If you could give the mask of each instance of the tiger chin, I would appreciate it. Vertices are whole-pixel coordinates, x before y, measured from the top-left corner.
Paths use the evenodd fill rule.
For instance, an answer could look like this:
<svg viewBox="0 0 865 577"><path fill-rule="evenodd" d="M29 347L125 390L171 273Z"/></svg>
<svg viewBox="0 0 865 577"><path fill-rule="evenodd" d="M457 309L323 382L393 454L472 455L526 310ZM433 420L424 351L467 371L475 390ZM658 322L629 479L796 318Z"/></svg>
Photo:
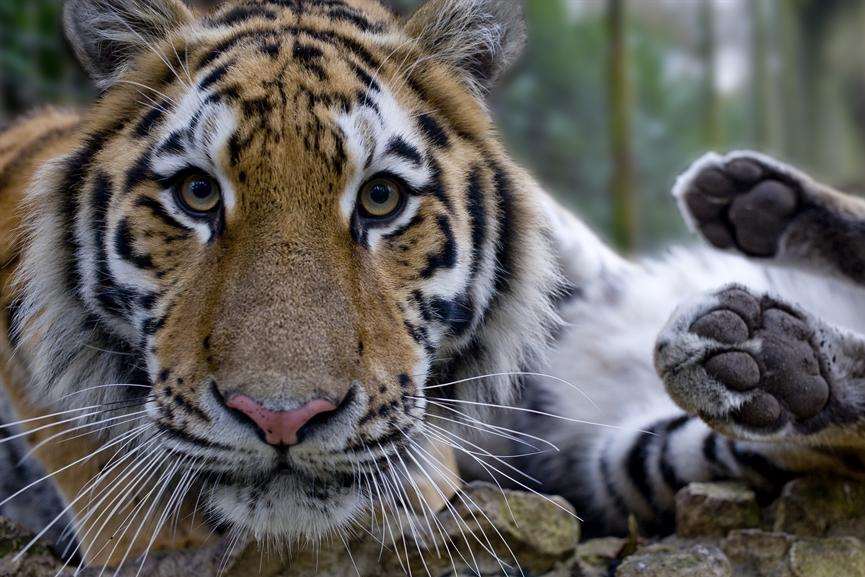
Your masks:
<svg viewBox="0 0 865 577"><path fill-rule="evenodd" d="M442 501L456 489L442 480L452 470L446 420L430 421L448 405L426 399L429 386L475 415L475 405L509 403L515 390L508 376L449 384L467 377L513 373L542 356L558 319L554 306L563 286L545 215L550 199L504 154L483 101L491 85L519 52L525 37L518 3L489 0L432 0L403 21L375 0L230 0L212 14L198 14L178 0L65 0L64 29L75 53L102 93L86 111L44 110L13 125L0 136L0 299L4 308L1 380L41 462L53 476L74 520L81 556L90 563L116 564L149 550L190 547L208 541L213 525L271 541L314 541L349 529L387 491L395 505L424 492ZM193 519L190 527L167 529L178 510Z"/></svg>

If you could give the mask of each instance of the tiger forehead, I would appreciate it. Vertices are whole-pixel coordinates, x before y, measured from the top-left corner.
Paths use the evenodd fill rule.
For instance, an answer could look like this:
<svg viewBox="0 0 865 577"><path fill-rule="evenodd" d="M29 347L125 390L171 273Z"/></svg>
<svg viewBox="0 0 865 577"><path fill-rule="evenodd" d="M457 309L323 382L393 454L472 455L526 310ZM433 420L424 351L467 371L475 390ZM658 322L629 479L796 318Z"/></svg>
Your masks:
<svg viewBox="0 0 865 577"><path fill-rule="evenodd" d="M237 165L243 157L255 159L263 150L276 150L283 156L296 158L304 152L322 160L326 169L342 174L346 160L344 136L334 119L339 113L365 108L381 116L376 99L381 90L382 58L377 47L368 40L390 28L390 15L375 3L376 16L368 16L345 1L279 3L259 2L230 6L202 23L205 28L215 27L217 36L206 45L191 48L192 58L198 57L195 90L200 101L206 105L226 103L237 111L238 127L228 143L230 164Z"/></svg>

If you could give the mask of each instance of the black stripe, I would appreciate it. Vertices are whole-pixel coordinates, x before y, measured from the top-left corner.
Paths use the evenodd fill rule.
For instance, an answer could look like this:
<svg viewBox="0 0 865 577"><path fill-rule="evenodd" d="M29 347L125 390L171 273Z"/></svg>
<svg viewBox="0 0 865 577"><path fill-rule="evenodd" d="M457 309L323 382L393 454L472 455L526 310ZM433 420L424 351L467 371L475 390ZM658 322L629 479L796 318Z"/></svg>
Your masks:
<svg viewBox="0 0 865 577"><path fill-rule="evenodd" d="M446 132L439 122L434 117L429 114L423 113L418 118L418 123L421 130L432 145L441 148L447 148L450 144L450 140Z"/></svg>
<svg viewBox="0 0 865 577"><path fill-rule="evenodd" d="M727 445L732 455L740 465L756 473L761 477L775 486L781 486L793 478L792 472L777 465L765 456L758 453L740 448L739 444L735 441L731 439L727 439Z"/></svg>
<svg viewBox="0 0 865 577"><path fill-rule="evenodd" d="M92 135L86 139L83 146L65 162L66 172L59 187L59 195L62 199L60 208L63 231L62 244L58 249L68 251L65 268L66 283L69 290L80 297L82 279L78 264L80 246L75 231L75 223L78 215L81 192L92 163L109 139L121 129L124 121L119 121L110 128Z"/></svg>
<svg viewBox="0 0 865 577"><path fill-rule="evenodd" d="M385 26L379 23L372 23L352 8L348 7L338 7L330 10L327 14L333 20L345 22L352 24L362 32L369 33L380 33L384 31Z"/></svg>
<svg viewBox="0 0 865 577"><path fill-rule="evenodd" d="M514 205L512 185L510 179L501 167L493 163L493 168L495 192L498 201L499 215L499 224L495 254L497 265L494 286L496 293L503 293L509 291L513 275L515 252L514 246L518 238L517 232L516 213Z"/></svg>
<svg viewBox="0 0 865 577"><path fill-rule="evenodd" d="M205 91L221 80L228 72L233 64L233 62L227 62L216 67L202 79L199 85L200 91Z"/></svg>
<svg viewBox="0 0 865 577"><path fill-rule="evenodd" d="M482 257L484 253L483 248L487 237L488 219L485 203L485 192L482 187L480 169L476 166L471 170L468 181L467 194L467 209L469 214L472 243L471 279L475 279L479 271Z"/></svg>
<svg viewBox="0 0 865 577"><path fill-rule="evenodd" d="M385 153L391 155L403 158L411 162L416 166L420 166L423 162L421 154L416 148L399 136L394 136L388 143Z"/></svg>
<svg viewBox="0 0 865 577"><path fill-rule="evenodd" d="M678 477L672 464L670 463L669 446L670 439L673 434L691 421L692 417L687 415L683 415L669 422L666 428L660 452L659 466L662 477L666 485L675 493L684 487L687 483Z"/></svg>
<svg viewBox="0 0 865 577"><path fill-rule="evenodd" d="M136 205L149 209L155 217L162 221L165 225L184 232L188 238L190 229L184 226L167 212L162 204L156 200L146 196L139 196L135 202Z"/></svg>
<svg viewBox="0 0 865 577"><path fill-rule="evenodd" d="M156 104L153 105L147 113L143 115L139 121L135 126L132 133L139 138L144 138L148 136L159 122L161 122L167 111L171 109L171 100L163 99Z"/></svg>
<svg viewBox="0 0 865 577"><path fill-rule="evenodd" d="M223 14L218 14L207 19L207 23L215 27L224 26L231 26L245 22L255 18L263 19L272 21L277 18L276 13L269 9L263 6L247 5L249 6L239 6L234 8Z"/></svg>
<svg viewBox="0 0 865 577"><path fill-rule="evenodd" d="M641 432L629 452L626 460L626 464L628 475L632 483L645 501L654 511L655 503L654 494L649 481L650 476L649 471L648 453L650 445L658 437L648 432ZM648 430L654 432L656 427L653 427Z"/></svg>
<svg viewBox="0 0 865 577"><path fill-rule="evenodd" d="M442 245L438 252L427 255L427 263L424 269L420 273L421 278L425 279L429 279L441 269L451 269L456 266L457 256L457 248L455 239L449 218L444 215L438 215L436 221L439 229L444 238Z"/></svg>
<svg viewBox="0 0 865 577"><path fill-rule="evenodd" d="M140 269L147 270L152 270L155 266L150 255L137 252L134 246L135 240L128 218L123 218L120 222L115 233L114 244L115 250L120 257Z"/></svg>
<svg viewBox="0 0 865 577"><path fill-rule="evenodd" d="M609 447L605 447L600 456L599 462L600 476L604 484L609 497L618 514L623 517L628 517L629 510L624 500L615 487L608 459L608 453Z"/></svg>

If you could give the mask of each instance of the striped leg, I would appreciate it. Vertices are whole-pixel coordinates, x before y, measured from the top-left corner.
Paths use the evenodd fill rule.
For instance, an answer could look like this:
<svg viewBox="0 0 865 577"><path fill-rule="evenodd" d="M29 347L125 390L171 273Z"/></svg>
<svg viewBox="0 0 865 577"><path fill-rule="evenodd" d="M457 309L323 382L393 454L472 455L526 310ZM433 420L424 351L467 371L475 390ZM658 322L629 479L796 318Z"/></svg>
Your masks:
<svg viewBox="0 0 865 577"><path fill-rule="evenodd" d="M634 514L644 534L667 534L673 529L675 494L691 482L742 480L759 490L772 493L798 473L807 470L837 470L839 457L826 454L817 449L734 440L712 429L698 417L680 413L660 418L630 421L620 430L612 430L598 439L586 462L588 483L577 503L591 533L626 532L628 516ZM647 432L632 432L636 427Z"/></svg>

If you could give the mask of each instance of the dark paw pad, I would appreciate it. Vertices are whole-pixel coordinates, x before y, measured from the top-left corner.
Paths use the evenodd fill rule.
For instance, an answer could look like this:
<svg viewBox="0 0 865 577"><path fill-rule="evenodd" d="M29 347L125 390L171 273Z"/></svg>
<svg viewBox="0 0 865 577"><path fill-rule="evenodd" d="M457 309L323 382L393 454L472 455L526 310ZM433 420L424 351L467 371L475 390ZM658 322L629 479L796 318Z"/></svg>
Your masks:
<svg viewBox="0 0 865 577"><path fill-rule="evenodd" d="M719 308L702 316L691 325L691 332L724 345L732 346L759 343L757 350L750 346L748 350L726 350L707 357L702 363L707 374L732 392L739 393L751 393L748 400L731 415L733 420L743 426L754 429L776 429L788 422L799 422L818 416L826 407L830 398L830 387L821 370L821 353L813 342L813 332L805 321L790 308L767 299L759 301L744 290L733 288L718 294Z"/></svg>
<svg viewBox="0 0 865 577"><path fill-rule="evenodd" d="M684 196L685 202L703 236L717 248L735 248L751 256L770 257L777 253L780 239L789 224L798 212L800 195L797 186L755 159L742 158L731 161L720 167L709 167L698 173Z"/></svg>

